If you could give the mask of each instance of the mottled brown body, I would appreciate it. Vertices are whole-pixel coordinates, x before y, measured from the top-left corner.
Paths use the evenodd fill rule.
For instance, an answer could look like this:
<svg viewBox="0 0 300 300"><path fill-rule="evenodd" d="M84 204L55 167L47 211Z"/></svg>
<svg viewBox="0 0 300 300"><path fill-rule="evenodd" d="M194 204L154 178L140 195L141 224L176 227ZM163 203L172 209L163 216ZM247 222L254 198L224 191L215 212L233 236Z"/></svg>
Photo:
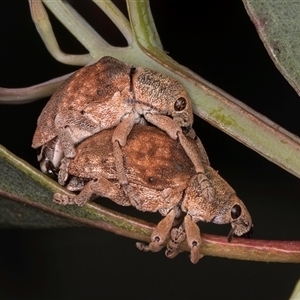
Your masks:
<svg viewBox="0 0 300 300"><path fill-rule="evenodd" d="M125 173L130 187L140 197L133 204L126 193L121 189L116 170L112 144L110 143L113 130L106 130L94 135L77 146L77 153L74 159L62 166L66 168L65 172L70 176L70 183L66 186L71 190L82 190L77 196L71 197L59 194L54 194L54 202L61 204L72 204L83 205L95 195L107 197L121 205L132 205L142 211L160 212L164 217L153 232L151 238L152 242L148 245L137 243L138 248L145 251L159 251L171 231L171 239L168 244L166 253L167 257L174 257L178 252L177 248L181 241L186 240L191 250L191 261L195 263L200 259L199 248L201 242L200 231L196 221L213 222L219 224L231 223L232 229L229 239L234 234L240 236L249 232L252 227L252 220L245 206L225 180L210 166L204 149L199 140L189 139L191 146L202 161L206 172L203 177L204 183L208 179L215 192L214 199L210 201L202 194L203 186L195 169L179 142L172 139L164 132L153 126L135 125L128 137L127 144L122 147ZM176 220L184 214L183 223L178 227L173 228Z"/></svg>
<svg viewBox="0 0 300 300"><path fill-rule="evenodd" d="M94 134L106 129L115 128L111 139L113 146L113 153L119 182L132 203L139 201L139 195L133 192L126 176L122 159L122 146L126 145L127 138L134 125L145 123L145 120L163 130L174 140L178 140L195 167L201 181L204 174L204 168L201 160L196 154L186 136L194 136L192 128L193 116L191 101L182 85L177 81L160 73L144 68L130 66L111 57L104 57L93 65L85 67L75 73L67 80L60 87L53 95L43 110L38 120L37 128L33 138L32 148L41 147L45 158L41 160L41 170L47 169L44 162L52 163L54 169L58 168L61 162L59 158L63 157L67 159L75 157L75 146ZM213 199L215 190L208 184L202 191L203 197ZM58 179L62 185L66 179L66 174L61 172ZM56 149L55 155L49 149L48 143L51 143L51 148Z"/></svg>
<svg viewBox="0 0 300 300"><path fill-rule="evenodd" d="M136 125L131 132L126 145L122 148L124 160L125 172L130 186L139 196L140 200L133 206L142 211L150 211L155 212L159 210L167 211L174 207L181 200L183 191L185 190L190 179L195 173L194 167L178 142L174 141L171 145L166 142L166 135L163 131L151 126ZM74 159L67 163L66 165L68 175L76 176L85 180L103 178L108 179L114 185L113 189L118 189L122 203L130 204L128 196L120 187L116 170L111 137L113 133L113 128L96 134L82 142L77 148L77 153ZM91 199L78 197L71 201L78 205L83 205ZM71 177L71 181L67 187L72 190L76 190L76 184L74 187L74 177ZM119 204L119 198L113 200ZM104 197L106 191L102 191Z"/></svg>
<svg viewBox="0 0 300 300"><path fill-rule="evenodd" d="M37 122L37 128L32 141L32 147L37 148L51 140L58 135L61 128L62 123L72 135L73 140L75 144L94 133L103 129L114 127L118 124L130 105L124 99L130 99L130 66L119 62L116 60L102 59L97 63L83 68L73 74L61 85L53 95L44 108Z"/></svg>

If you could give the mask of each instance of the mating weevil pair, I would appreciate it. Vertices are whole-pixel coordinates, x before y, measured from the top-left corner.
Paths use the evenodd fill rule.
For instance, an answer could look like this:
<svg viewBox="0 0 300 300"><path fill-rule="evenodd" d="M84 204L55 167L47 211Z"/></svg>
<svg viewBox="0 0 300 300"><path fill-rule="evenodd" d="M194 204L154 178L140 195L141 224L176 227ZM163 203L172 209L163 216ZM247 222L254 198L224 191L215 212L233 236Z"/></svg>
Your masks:
<svg viewBox="0 0 300 300"><path fill-rule="evenodd" d="M121 205L131 205L142 211L159 211L164 217L152 234L150 245L137 244L141 250L159 251L170 232L172 238L167 247L167 256L174 257L178 252L175 241L186 240L191 250L191 259L195 264L199 259L200 232L196 222L200 221L213 222L218 224L231 223L232 227L228 240L232 238L233 234L240 236L251 233L252 221L247 209L228 184L211 168L204 148L192 129L193 117L191 102L185 90L179 82L164 75L148 69L128 65L110 57L104 57L95 64L81 69L64 82L51 98L41 113L33 140L33 148L42 147L40 158L42 172L58 171L58 182L71 190L81 190L80 194L72 198L55 194L54 201L64 204L84 205L94 194L107 197ZM183 222L179 227L173 228L174 221L184 213ZM179 149L177 155L173 154L175 148Z"/></svg>

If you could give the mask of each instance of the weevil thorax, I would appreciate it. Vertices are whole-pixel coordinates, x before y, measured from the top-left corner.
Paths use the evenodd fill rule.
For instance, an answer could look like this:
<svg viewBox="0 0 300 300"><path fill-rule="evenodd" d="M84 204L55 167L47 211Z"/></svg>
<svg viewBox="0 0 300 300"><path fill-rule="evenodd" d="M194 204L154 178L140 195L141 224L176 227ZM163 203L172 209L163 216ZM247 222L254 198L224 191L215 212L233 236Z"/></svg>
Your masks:
<svg viewBox="0 0 300 300"><path fill-rule="evenodd" d="M132 75L132 87L135 99L136 99L136 110L141 114L149 113L166 115L172 117L177 124L181 127L191 128L193 121L193 114L191 101L184 87L177 81L165 75L146 68L136 68Z"/></svg>

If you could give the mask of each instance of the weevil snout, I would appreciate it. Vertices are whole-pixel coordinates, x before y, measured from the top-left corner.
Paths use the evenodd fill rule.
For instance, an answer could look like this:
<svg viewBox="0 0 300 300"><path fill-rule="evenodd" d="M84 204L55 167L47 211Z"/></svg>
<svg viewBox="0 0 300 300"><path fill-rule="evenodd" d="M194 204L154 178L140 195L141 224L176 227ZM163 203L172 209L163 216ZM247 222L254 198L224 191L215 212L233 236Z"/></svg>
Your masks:
<svg viewBox="0 0 300 300"><path fill-rule="evenodd" d="M245 233L242 235L241 236L241 237L246 238L251 238L252 234L253 236L254 230L254 225L252 224L249 231Z"/></svg>

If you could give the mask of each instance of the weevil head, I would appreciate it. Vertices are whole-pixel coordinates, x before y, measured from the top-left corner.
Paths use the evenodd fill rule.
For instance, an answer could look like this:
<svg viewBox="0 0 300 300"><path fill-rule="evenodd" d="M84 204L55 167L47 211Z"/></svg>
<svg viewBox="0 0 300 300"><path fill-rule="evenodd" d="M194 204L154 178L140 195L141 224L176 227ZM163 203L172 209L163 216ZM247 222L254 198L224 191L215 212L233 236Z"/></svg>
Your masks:
<svg viewBox="0 0 300 300"><path fill-rule="evenodd" d="M188 130L191 128L193 121L193 114L191 101L184 87L176 80L158 72L145 68L136 68L134 73L132 75L132 87L136 101L136 105L142 113L149 113L166 115L172 118L179 126Z"/></svg>
<svg viewBox="0 0 300 300"><path fill-rule="evenodd" d="M241 200L235 195L233 195L232 199L230 199L219 213L213 218L212 222L218 224L222 224L231 223L232 228L229 233L227 238L229 242L231 241L233 236L236 236L250 238L253 232L253 226L251 217L247 209Z"/></svg>
<svg viewBox="0 0 300 300"><path fill-rule="evenodd" d="M253 226L251 217L243 202L238 198L235 192L227 182L214 170L209 166L205 165L207 178L214 190L214 195L208 198L205 195L202 184L204 181L197 175L191 179L185 191L184 198L181 207L183 211L187 213L196 221L212 222L216 224L226 224L231 223L232 228L227 238L230 243L233 236L237 236L250 237L253 231Z"/></svg>

